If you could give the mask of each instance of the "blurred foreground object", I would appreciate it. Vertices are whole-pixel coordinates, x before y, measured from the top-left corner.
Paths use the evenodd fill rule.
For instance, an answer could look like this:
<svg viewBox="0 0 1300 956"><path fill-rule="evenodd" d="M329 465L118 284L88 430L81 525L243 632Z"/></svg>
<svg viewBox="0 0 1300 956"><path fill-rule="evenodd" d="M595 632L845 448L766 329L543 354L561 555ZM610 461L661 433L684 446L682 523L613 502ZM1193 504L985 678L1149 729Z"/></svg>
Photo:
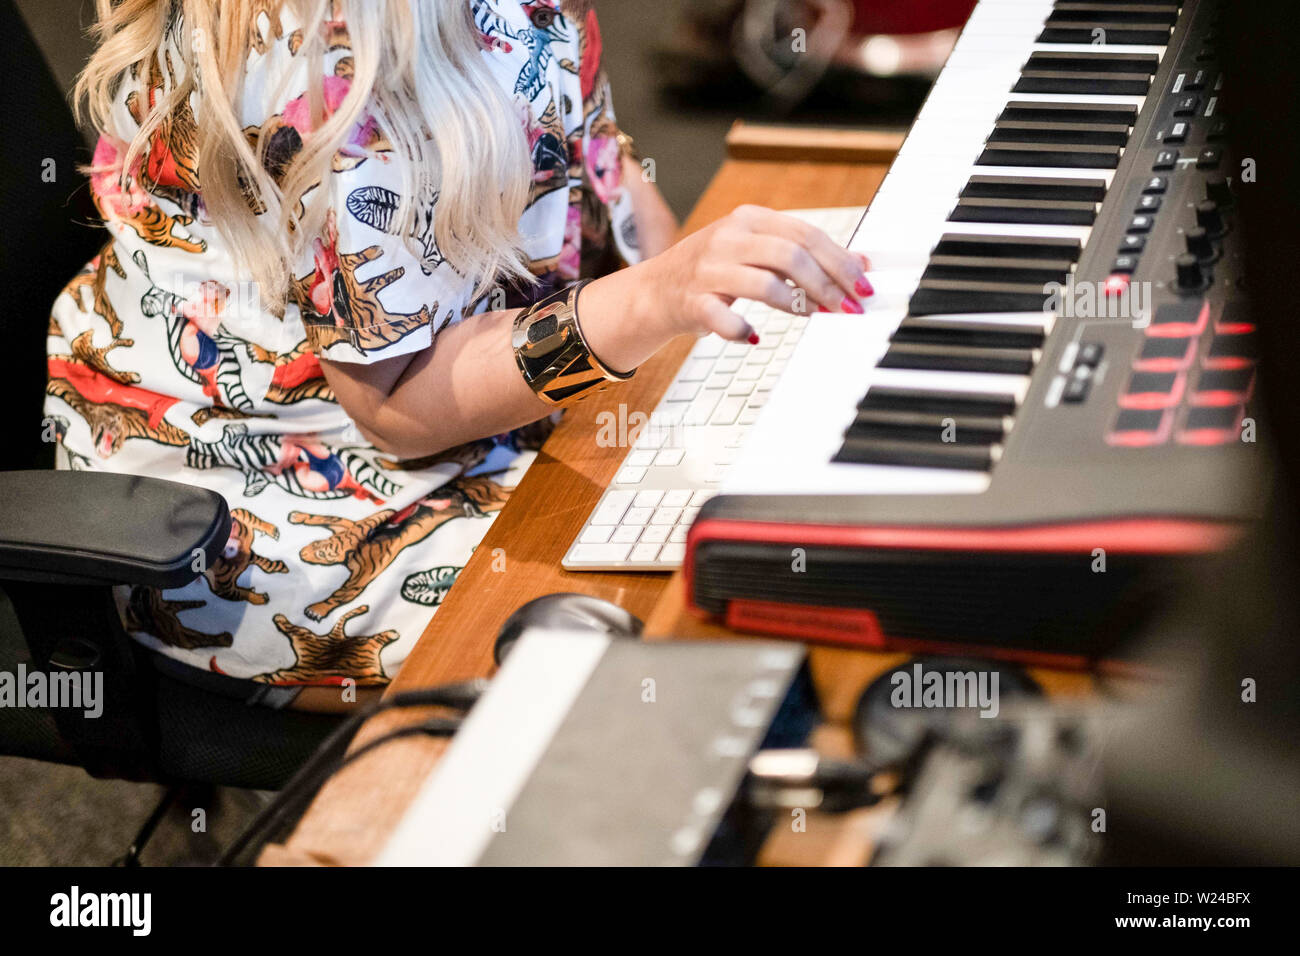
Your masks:
<svg viewBox="0 0 1300 956"><path fill-rule="evenodd" d="M857 112L867 107L891 120L907 122L950 52L961 27L975 5L973 0L928 0L904 3L867 0L713 0L692 4L677 32L673 47L657 56L662 72L672 78L665 90L684 104L750 102L779 115L803 106L822 112L847 112L860 124Z"/></svg>

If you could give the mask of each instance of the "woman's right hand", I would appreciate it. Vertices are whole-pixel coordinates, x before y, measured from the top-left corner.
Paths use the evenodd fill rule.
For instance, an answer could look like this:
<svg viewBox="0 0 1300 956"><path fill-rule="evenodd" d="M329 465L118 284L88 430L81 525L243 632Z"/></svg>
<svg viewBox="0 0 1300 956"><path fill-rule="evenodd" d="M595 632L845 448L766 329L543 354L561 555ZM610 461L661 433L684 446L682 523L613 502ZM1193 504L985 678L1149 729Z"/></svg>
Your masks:
<svg viewBox="0 0 1300 956"><path fill-rule="evenodd" d="M674 335L689 332L702 335L712 332L727 340L757 342L755 330L729 306L739 298L762 302L775 309L795 314L821 311L862 313L864 300L874 293L866 274L869 263L865 256L847 251L819 229L796 218L763 207L747 205L683 239L664 252L627 271L639 274L645 293L655 305L664 328Z"/></svg>

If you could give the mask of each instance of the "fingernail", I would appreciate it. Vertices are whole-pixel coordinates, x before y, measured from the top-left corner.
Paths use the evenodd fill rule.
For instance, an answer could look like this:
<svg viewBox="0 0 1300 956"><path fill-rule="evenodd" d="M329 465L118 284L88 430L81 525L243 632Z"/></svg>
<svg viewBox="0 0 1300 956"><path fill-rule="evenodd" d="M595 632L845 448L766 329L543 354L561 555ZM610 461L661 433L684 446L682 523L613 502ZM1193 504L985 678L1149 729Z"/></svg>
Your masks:
<svg viewBox="0 0 1300 956"><path fill-rule="evenodd" d="M828 313L831 311L825 307L819 304L816 311L824 313Z"/></svg>
<svg viewBox="0 0 1300 956"><path fill-rule="evenodd" d="M861 304L851 298L846 296L843 300L840 305L842 311L848 313L863 314L864 310Z"/></svg>
<svg viewBox="0 0 1300 956"><path fill-rule="evenodd" d="M874 289L867 277L864 275L855 282L854 290L859 297L868 297L874 295Z"/></svg>
<svg viewBox="0 0 1300 956"><path fill-rule="evenodd" d="M747 340L750 345L756 345L760 342L759 335L755 332L751 332Z"/></svg>
<svg viewBox="0 0 1300 956"><path fill-rule="evenodd" d="M864 254L858 253L856 254L862 263L864 271L870 271L871 267L871 263L869 258Z"/></svg>

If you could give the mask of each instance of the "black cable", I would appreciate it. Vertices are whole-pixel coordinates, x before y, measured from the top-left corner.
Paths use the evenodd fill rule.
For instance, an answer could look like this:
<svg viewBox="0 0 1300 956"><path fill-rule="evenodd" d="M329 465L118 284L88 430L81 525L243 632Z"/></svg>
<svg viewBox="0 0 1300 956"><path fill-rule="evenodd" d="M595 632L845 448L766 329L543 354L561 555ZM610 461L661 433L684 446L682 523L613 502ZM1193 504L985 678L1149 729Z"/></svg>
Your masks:
<svg viewBox="0 0 1300 956"><path fill-rule="evenodd" d="M399 708L422 707L442 707L463 711L468 710L482 694L488 683L484 678L429 689L400 692L384 698L347 718L321 744L270 803L265 806L215 862L213 866L232 866L261 831L274 832L303 795L314 795L327 780L350 760L342 754L363 723L381 712ZM436 733L444 730L424 730L425 723L409 729L414 733ZM435 718L425 724L440 720L446 722L447 718ZM370 749L368 743L357 755Z"/></svg>

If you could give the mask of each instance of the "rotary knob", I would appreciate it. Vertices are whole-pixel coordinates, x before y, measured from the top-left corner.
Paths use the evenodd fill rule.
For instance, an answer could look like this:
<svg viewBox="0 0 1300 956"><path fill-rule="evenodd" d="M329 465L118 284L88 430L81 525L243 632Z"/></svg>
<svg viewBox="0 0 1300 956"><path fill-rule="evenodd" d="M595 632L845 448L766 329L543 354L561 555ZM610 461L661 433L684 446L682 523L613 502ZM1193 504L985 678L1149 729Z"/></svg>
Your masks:
<svg viewBox="0 0 1300 956"><path fill-rule="evenodd" d="M1202 228L1212 237L1222 236L1225 231L1225 225L1222 214L1218 204L1211 200L1205 200L1197 204L1195 212L1198 226Z"/></svg>
<svg viewBox="0 0 1300 956"><path fill-rule="evenodd" d="M1205 285L1205 275L1198 257L1190 253L1185 253L1178 256L1175 261L1176 271L1176 287L1181 291L1189 292L1202 290Z"/></svg>
<svg viewBox="0 0 1300 956"><path fill-rule="evenodd" d="M1185 236L1186 246L1189 253L1193 255L1200 261L1205 262L1213 259L1215 255L1214 245L1209 235L1205 229L1199 226L1187 230Z"/></svg>
<svg viewBox="0 0 1300 956"><path fill-rule="evenodd" d="M1228 206L1234 204L1234 197L1227 178L1221 174L1214 174L1206 178L1206 199L1222 206Z"/></svg>

